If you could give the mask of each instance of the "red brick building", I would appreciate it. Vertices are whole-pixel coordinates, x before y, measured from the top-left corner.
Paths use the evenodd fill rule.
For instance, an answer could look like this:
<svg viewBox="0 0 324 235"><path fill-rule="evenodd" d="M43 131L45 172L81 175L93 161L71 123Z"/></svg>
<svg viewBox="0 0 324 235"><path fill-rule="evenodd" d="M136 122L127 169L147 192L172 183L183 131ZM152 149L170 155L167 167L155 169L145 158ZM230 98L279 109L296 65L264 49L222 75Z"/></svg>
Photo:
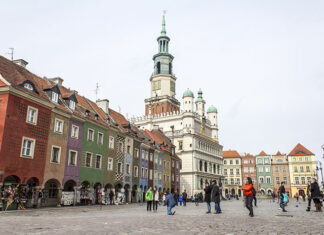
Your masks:
<svg viewBox="0 0 324 235"><path fill-rule="evenodd" d="M255 156L252 155L248 153L242 157L242 175L243 185L244 185L248 177L252 178L253 184L256 191L258 191L257 177L256 168L256 163Z"/></svg>

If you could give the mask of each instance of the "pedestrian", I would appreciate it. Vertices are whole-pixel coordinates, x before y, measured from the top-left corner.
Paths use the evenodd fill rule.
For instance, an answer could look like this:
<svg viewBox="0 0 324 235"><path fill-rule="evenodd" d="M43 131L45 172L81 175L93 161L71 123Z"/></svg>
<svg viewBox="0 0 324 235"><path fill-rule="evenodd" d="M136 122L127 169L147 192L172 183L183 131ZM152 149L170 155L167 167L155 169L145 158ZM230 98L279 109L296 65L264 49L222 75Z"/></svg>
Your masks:
<svg viewBox="0 0 324 235"><path fill-rule="evenodd" d="M112 190L110 190L109 195L110 206L111 205L113 205L113 200L114 194Z"/></svg>
<svg viewBox="0 0 324 235"><path fill-rule="evenodd" d="M186 206L187 197L186 188L182 194L183 200L183 206Z"/></svg>
<svg viewBox="0 0 324 235"><path fill-rule="evenodd" d="M183 197L181 193L179 196L179 201L181 207L183 202Z"/></svg>
<svg viewBox="0 0 324 235"><path fill-rule="evenodd" d="M172 212L172 208L175 207L176 203L174 199L174 197L167 189L166 195L167 193L166 198L164 202L164 206L167 206L167 215L173 215L177 212L174 212L176 211Z"/></svg>
<svg viewBox="0 0 324 235"><path fill-rule="evenodd" d="M178 190L174 193L174 197L176 204L176 206L178 206L179 198L179 194Z"/></svg>
<svg viewBox="0 0 324 235"><path fill-rule="evenodd" d="M285 200L286 196L287 197L284 185L284 182L281 182L281 186L279 188L278 192L278 196L280 196L280 207L281 207L283 212L287 212L287 210L285 208L287 202Z"/></svg>
<svg viewBox="0 0 324 235"><path fill-rule="evenodd" d="M305 197L306 197L304 192L302 195L303 202L304 201L305 203Z"/></svg>
<svg viewBox="0 0 324 235"><path fill-rule="evenodd" d="M256 191L252 183L253 197L255 207L257 207L257 200L256 195ZM253 201L252 200L252 202L253 202Z"/></svg>
<svg viewBox="0 0 324 235"><path fill-rule="evenodd" d="M295 197L298 203L299 199L299 195L298 192L296 192Z"/></svg>
<svg viewBox="0 0 324 235"><path fill-rule="evenodd" d="M242 189L244 192L245 196L245 200L246 206L250 213L249 214L250 217L252 217L254 216L253 211L253 207L252 203L253 197L253 188L252 179L249 177L247 177L247 181L245 185Z"/></svg>
<svg viewBox="0 0 324 235"><path fill-rule="evenodd" d="M198 206L199 204L199 195L197 192L194 196L195 205Z"/></svg>
<svg viewBox="0 0 324 235"><path fill-rule="evenodd" d="M165 201L166 197L166 192L164 192L162 197L163 203Z"/></svg>
<svg viewBox="0 0 324 235"><path fill-rule="evenodd" d="M147 202L147 211L151 211L152 207L153 196L152 187L149 187L149 188L146 193L145 196L145 198Z"/></svg>
<svg viewBox="0 0 324 235"><path fill-rule="evenodd" d="M220 191L218 186L217 185L216 180L213 180L213 184L211 190L211 202L212 200L215 204L215 213L213 214L218 214L222 213L220 206Z"/></svg>
<svg viewBox="0 0 324 235"><path fill-rule="evenodd" d="M311 208L312 197L311 196L311 183L309 180L307 186L307 190L306 194L307 192L308 205L306 211L307 211L309 212Z"/></svg>
<svg viewBox="0 0 324 235"><path fill-rule="evenodd" d="M320 200L321 196L320 190L316 179L314 178L312 179L311 188L311 197L313 200L315 204L316 212L322 212L322 208L321 210L322 205Z"/></svg>
<svg viewBox="0 0 324 235"><path fill-rule="evenodd" d="M211 188L207 182L206 185L206 186L204 190L205 192L205 200L207 207L207 212L206 212L207 214L211 213L211 208L210 204L211 200Z"/></svg>
<svg viewBox="0 0 324 235"><path fill-rule="evenodd" d="M274 202L275 202L276 195L274 191L272 194L273 203Z"/></svg>
<svg viewBox="0 0 324 235"><path fill-rule="evenodd" d="M156 187L154 187L153 196L153 212L157 212L159 200L159 193Z"/></svg>

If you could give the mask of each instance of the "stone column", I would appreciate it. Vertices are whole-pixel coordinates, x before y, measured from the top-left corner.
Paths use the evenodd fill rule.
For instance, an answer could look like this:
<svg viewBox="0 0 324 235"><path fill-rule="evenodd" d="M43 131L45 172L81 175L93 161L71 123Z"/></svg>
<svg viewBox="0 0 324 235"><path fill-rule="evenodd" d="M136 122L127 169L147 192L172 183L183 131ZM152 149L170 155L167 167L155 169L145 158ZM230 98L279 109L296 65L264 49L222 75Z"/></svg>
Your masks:
<svg viewBox="0 0 324 235"><path fill-rule="evenodd" d="M58 190L57 201L57 207L61 207L62 194L63 188L59 188Z"/></svg>
<svg viewBox="0 0 324 235"><path fill-rule="evenodd" d="M80 186L74 186L73 189L74 189L74 193L73 206L76 206L77 202L77 191L80 190Z"/></svg>

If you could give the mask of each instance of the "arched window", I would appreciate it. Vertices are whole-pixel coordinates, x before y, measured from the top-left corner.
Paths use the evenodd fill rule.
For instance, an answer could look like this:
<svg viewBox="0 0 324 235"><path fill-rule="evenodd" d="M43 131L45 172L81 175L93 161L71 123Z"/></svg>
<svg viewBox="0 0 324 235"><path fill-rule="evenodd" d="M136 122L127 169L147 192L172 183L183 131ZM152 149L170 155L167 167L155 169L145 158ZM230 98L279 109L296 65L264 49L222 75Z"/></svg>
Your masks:
<svg viewBox="0 0 324 235"><path fill-rule="evenodd" d="M204 169L206 173L207 171L207 162L204 163Z"/></svg>
<svg viewBox="0 0 324 235"><path fill-rule="evenodd" d="M200 159L199 164L199 170L202 171L202 161Z"/></svg>
<svg viewBox="0 0 324 235"><path fill-rule="evenodd" d="M203 179L201 177L200 182L200 188L203 189Z"/></svg>
<svg viewBox="0 0 324 235"><path fill-rule="evenodd" d="M161 63L159 62L157 62L157 74L160 74L161 70Z"/></svg>

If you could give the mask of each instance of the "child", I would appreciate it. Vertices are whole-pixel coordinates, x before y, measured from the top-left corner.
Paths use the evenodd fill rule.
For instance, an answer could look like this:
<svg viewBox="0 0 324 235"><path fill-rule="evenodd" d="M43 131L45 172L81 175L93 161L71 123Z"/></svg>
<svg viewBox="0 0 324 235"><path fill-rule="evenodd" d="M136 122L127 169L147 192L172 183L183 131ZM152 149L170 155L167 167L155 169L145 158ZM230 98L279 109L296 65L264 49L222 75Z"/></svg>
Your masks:
<svg viewBox="0 0 324 235"><path fill-rule="evenodd" d="M180 206L182 206L183 198L182 194L180 194L179 198Z"/></svg>

